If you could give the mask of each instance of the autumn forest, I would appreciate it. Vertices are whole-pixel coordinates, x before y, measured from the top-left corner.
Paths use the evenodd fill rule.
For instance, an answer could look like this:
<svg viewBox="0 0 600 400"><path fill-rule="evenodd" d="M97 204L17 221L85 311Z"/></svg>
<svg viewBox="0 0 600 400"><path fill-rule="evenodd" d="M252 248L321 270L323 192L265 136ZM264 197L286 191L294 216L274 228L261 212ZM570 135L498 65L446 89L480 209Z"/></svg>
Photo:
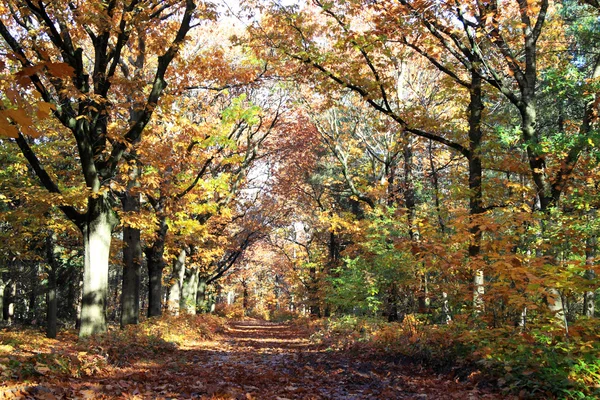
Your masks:
<svg viewBox="0 0 600 400"><path fill-rule="evenodd" d="M242 399L545 398L591 399L600 396L599 246L600 172L600 3L596 0L307 0L292 1L156 0L5 0L0 9L0 398L237 398Z"/></svg>

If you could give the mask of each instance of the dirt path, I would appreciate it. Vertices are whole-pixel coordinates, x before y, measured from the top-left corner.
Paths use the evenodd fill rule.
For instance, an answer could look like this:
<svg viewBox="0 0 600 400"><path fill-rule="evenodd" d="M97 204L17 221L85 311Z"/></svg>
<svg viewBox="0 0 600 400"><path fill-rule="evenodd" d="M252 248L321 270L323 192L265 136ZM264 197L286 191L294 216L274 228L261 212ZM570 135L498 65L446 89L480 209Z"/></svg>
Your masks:
<svg viewBox="0 0 600 400"><path fill-rule="evenodd" d="M235 378L225 382L224 387L234 387L238 385L253 397L261 399L441 399L468 399L499 398L457 383L408 370L406 366L397 365L392 362L370 360L367 356L359 357L337 352L320 350L310 343L304 334L285 325L247 322L232 324L227 334L227 342L231 351L222 358L223 366L218 370L224 377Z"/></svg>
<svg viewBox="0 0 600 400"><path fill-rule="evenodd" d="M46 382L27 389L28 398L53 399L58 398L123 399L338 399L498 399L502 397L428 373L412 370L408 367L389 361L376 360L364 355L355 356L345 353L319 349L308 341L307 334L288 325L253 321L231 323L220 340L197 342L169 353L144 358L122 367L113 369L112 374L92 378L70 379L64 382Z"/></svg>

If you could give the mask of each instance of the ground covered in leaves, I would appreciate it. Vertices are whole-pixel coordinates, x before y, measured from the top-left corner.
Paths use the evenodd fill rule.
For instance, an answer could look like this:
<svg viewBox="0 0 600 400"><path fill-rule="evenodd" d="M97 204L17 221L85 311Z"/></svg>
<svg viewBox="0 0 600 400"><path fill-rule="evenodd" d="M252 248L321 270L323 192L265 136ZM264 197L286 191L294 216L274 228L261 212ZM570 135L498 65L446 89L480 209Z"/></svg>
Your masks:
<svg viewBox="0 0 600 400"><path fill-rule="evenodd" d="M224 323L215 317L166 318L123 331L116 330L105 337L80 342L73 333L62 334L57 340L44 339L42 333L31 331L1 331L0 364L1 381L0 398L24 398L47 399L67 398L100 399L308 399L498 399L503 397L468 382L462 383L391 357L381 357L372 354L333 349L309 341L310 332L299 325L271 323L254 320Z"/></svg>

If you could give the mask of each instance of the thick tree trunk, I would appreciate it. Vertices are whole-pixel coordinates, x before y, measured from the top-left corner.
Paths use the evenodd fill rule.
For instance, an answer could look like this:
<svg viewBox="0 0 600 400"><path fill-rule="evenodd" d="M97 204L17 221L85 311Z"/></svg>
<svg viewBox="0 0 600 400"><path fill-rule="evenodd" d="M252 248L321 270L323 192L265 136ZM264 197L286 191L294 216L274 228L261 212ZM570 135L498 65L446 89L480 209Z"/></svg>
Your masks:
<svg viewBox="0 0 600 400"><path fill-rule="evenodd" d="M196 309L198 313L205 313L209 311L208 309L207 286L207 278L200 276L198 279L197 289L196 302Z"/></svg>
<svg viewBox="0 0 600 400"><path fill-rule="evenodd" d="M197 296L198 286L199 270L196 266L192 268L186 269L182 287L181 305L181 309L188 314L196 315L196 311Z"/></svg>
<svg viewBox="0 0 600 400"><path fill-rule="evenodd" d="M160 260L158 255L154 254L148 258L149 293L148 300L148 317L158 316L162 315L162 276L164 268L164 261L161 253Z"/></svg>
<svg viewBox="0 0 600 400"><path fill-rule="evenodd" d="M108 291L109 260L112 231L117 222L116 218L105 196L100 196L88 198L88 218L83 227L84 247L84 266L79 337L85 337L95 334L103 333L107 330L106 310Z"/></svg>
<svg viewBox="0 0 600 400"><path fill-rule="evenodd" d="M156 238L152 246L146 250L148 272L149 280L148 317L158 316L162 315L162 277L165 266L164 253L166 235L168 228L165 216L160 216L159 225Z"/></svg>
<svg viewBox="0 0 600 400"><path fill-rule="evenodd" d="M173 260L172 274L168 289L167 302L167 308L170 313L174 315L178 315L180 311L181 294L185 273L186 249L181 249L177 259Z"/></svg>
<svg viewBox="0 0 600 400"><path fill-rule="evenodd" d="M142 250L140 234L140 230L126 225L123 229L123 238L124 242L123 253L123 271L122 284L121 307L121 318L120 323L121 327L131 324L139 324L140 300L141 270L142 266ZM139 195L132 195L127 192L122 199L123 209L125 211L139 212L140 202Z"/></svg>
<svg viewBox="0 0 600 400"><path fill-rule="evenodd" d="M470 260L477 263L480 253L482 234L479 223L476 219L483 212L482 195L482 178L481 143L482 137L481 124L483 107L482 96L482 79L478 72L478 66L471 71L471 76L469 114L469 155L468 159L469 167L469 211L472 219L470 230L471 239L468 251ZM484 306L483 296L485 292L484 286L485 282L484 271L477 269L474 271L473 284L473 306L474 314L477 315L483 312Z"/></svg>

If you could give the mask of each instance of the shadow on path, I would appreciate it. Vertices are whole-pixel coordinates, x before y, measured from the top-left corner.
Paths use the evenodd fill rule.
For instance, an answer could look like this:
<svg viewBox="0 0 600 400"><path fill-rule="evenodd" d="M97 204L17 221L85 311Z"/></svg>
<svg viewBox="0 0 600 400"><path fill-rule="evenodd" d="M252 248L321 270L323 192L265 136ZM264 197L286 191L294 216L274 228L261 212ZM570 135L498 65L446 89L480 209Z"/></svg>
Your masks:
<svg viewBox="0 0 600 400"><path fill-rule="evenodd" d="M131 365L112 368L110 374L89 378L70 379L65 382L45 382L28 389L29 398L146 399L320 399L347 400L370 399L501 399L500 395L488 393L475 387L457 383L446 378L412 370L407 366L362 355L357 358L346 352L325 351L308 341L308 333L291 325L255 321L231 322L222 337L214 341L196 342L176 350L133 361Z"/></svg>

